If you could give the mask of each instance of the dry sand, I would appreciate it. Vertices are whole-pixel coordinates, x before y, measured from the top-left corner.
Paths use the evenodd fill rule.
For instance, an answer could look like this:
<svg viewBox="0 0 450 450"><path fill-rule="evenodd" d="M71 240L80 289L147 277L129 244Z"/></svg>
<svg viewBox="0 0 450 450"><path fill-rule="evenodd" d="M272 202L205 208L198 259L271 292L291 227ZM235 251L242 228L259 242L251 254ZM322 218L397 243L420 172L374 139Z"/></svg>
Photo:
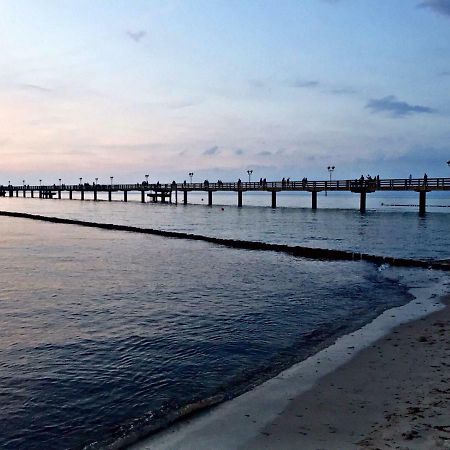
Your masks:
<svg viewBox="0 0 450 450"><path fill-rule="evenodd" d="M243 449L268 449L368 449L450 449L450 306L444 309L420 320L400 326L389 335L363 351L347 364L321 379L313 389L295 398L276 420L262 430L258 436L246 444Z"/></svg>

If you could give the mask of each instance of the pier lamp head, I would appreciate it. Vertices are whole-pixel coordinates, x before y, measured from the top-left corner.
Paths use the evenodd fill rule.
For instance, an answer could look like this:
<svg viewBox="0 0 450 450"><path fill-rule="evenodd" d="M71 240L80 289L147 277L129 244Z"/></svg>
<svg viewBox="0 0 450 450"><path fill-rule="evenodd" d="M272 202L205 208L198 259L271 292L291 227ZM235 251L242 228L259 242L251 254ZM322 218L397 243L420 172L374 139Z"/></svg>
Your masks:
<svg viewBox="0 0 450 450"><path fill-rule="evenodd" d="M447 160L447 165L450 166L450 159L448 162Z"/></svg>

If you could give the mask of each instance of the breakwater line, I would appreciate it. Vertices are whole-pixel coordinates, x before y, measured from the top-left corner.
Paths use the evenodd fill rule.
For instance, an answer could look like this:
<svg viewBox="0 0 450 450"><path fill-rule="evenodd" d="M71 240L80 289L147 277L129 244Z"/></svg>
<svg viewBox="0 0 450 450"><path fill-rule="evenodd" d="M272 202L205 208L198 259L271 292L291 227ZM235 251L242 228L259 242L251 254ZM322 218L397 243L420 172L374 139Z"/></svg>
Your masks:
<svg viewBox="0 0 450 450"><path fill-rule="evenodd" d="M372 255L367 253L357 252L301 246L295 246L243 240L227 239L189 233L162 230L106 223L102 223L70 219L25 213L6 211L0 211L0 216L20 218L46 222L81 226L109 230L146 234L179 239L202 241L231 248L251 250L272 251L285 253L298 257L323 260L338 260L357 261L361 260L371 262L375 264L388 264L392 266L407 267L414 267L450 271L450 263L447 261L434 261L406 258L397 258L389 256Z"/></svg>

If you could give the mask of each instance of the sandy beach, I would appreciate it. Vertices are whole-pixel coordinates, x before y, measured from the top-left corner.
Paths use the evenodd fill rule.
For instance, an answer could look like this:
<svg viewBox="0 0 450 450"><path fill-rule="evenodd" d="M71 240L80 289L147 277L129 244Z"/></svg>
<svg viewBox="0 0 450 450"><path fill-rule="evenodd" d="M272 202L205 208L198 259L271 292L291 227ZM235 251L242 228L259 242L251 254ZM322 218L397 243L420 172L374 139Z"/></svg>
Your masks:
<svg viewBox="0 0 450 450"><path fill-rule="evenodd" d="M363 351L354 359L333 373L323 378L313 389L294 399L284 411L254 439L244 445L244 449L349 449L353 448L376 449L431 449L450 448L450 310L447 297L445 309L415 322L400 326L387 336Z"/></svg>
<svg viewBox="0 0 450 450"><path fill-rule="evenodd" d="M341 339L334 345L241 396L200 415L181 422L133 447L138 450L167 448L190 449L212 448L217 449L337 449L433 449L450 448L450 377L447 372L450 365L450 297L446 296L439 302L426 299L387 311L366 327ZM374 338L384 330L384 337ZM399 319L403 325L394 325ZM419 313L422 317L413 319Z"/></svg>

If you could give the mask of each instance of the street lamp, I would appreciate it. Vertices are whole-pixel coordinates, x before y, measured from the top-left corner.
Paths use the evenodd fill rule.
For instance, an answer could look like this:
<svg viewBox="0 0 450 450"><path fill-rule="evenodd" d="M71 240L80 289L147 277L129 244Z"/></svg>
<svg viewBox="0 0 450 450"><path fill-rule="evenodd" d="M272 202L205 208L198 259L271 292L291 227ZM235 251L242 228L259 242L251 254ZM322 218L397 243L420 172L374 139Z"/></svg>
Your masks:
<svg viewBox="0 0 450 450"><path fill-rule="evenodd" d="M332 173L334 172L335 168L335 166L328 166L327 171L328 169L330 181L331 183L332 177Z"/></svg>
<svg viewBox="0 0 450 450"><path fill-rule="evenodd" d="M253 172L254 171L250 169L248 170L247 171L249 179L249 184L251 181L251 176Z"/></svg>
<svg viewBox="0 0 450 450"><path fill-rule="evenodd" d="M149 174L147 174L145 175L146 183L148 185Z"/></svg>
<svg viewBox="0 0 450 450"><path fill-rule="evenodd" d="M113 184L113 178L115 177L111 176L110 175L111 184L111 188Z"/></svg>
<svg viewBox="0 0 450 450"><path fill-rule="evenodd" d="M8 184L9 187L11 185L11 181L9 179Z"/></svg>
<svg viewBox="0 0 450 450"><path fill-rule="evenodd" d="M331 185L332 175L333 171L334 173L335 167L336 166L328 166L327 169L329 173L329 179ZM327 197L327 190L325 190L325 194Z"/></svg>
<svg viewBox="0 0 450 450"><path fill-rule="evenodd" d="M63 179L59 178L59 183L61 189L62 186L62 180Z"/></svg>
<svg viewBox="0 0 450 450"><path fill-rule="evenodd" d="M192 179L194 174L195 173L191 172L188 174L190 178L190 182L192 185Z"/></svg>
<svg viewBox="0 0 450 450"><path fill-rule="evenodd" d="M95 179L95 183L97 186L98 182L98 177L96 177Z"/></svg>
<svg viewBox="0 0 450 450"><path fill-rule="evenodd" d="M447 164L450 168L450 159L448 162L447 160Z"/></svg>
<svg viewBox="0 0 450 450"><path fill-rule="evenodd" d="M23 182L23 186L25 187L25 180L21 181Z"/></svg>
<svg viewBox="0 0 450 450"><path fill-rule="evenodd" d="M39 179L39 184L41 188L42 185L42 179Z"/></svg>
<svg viewBox="0 0 450 450"><path fill-rule="evenodd" d="M80 177L79 180L80 186L82 183L82 177Z"/></svg>

